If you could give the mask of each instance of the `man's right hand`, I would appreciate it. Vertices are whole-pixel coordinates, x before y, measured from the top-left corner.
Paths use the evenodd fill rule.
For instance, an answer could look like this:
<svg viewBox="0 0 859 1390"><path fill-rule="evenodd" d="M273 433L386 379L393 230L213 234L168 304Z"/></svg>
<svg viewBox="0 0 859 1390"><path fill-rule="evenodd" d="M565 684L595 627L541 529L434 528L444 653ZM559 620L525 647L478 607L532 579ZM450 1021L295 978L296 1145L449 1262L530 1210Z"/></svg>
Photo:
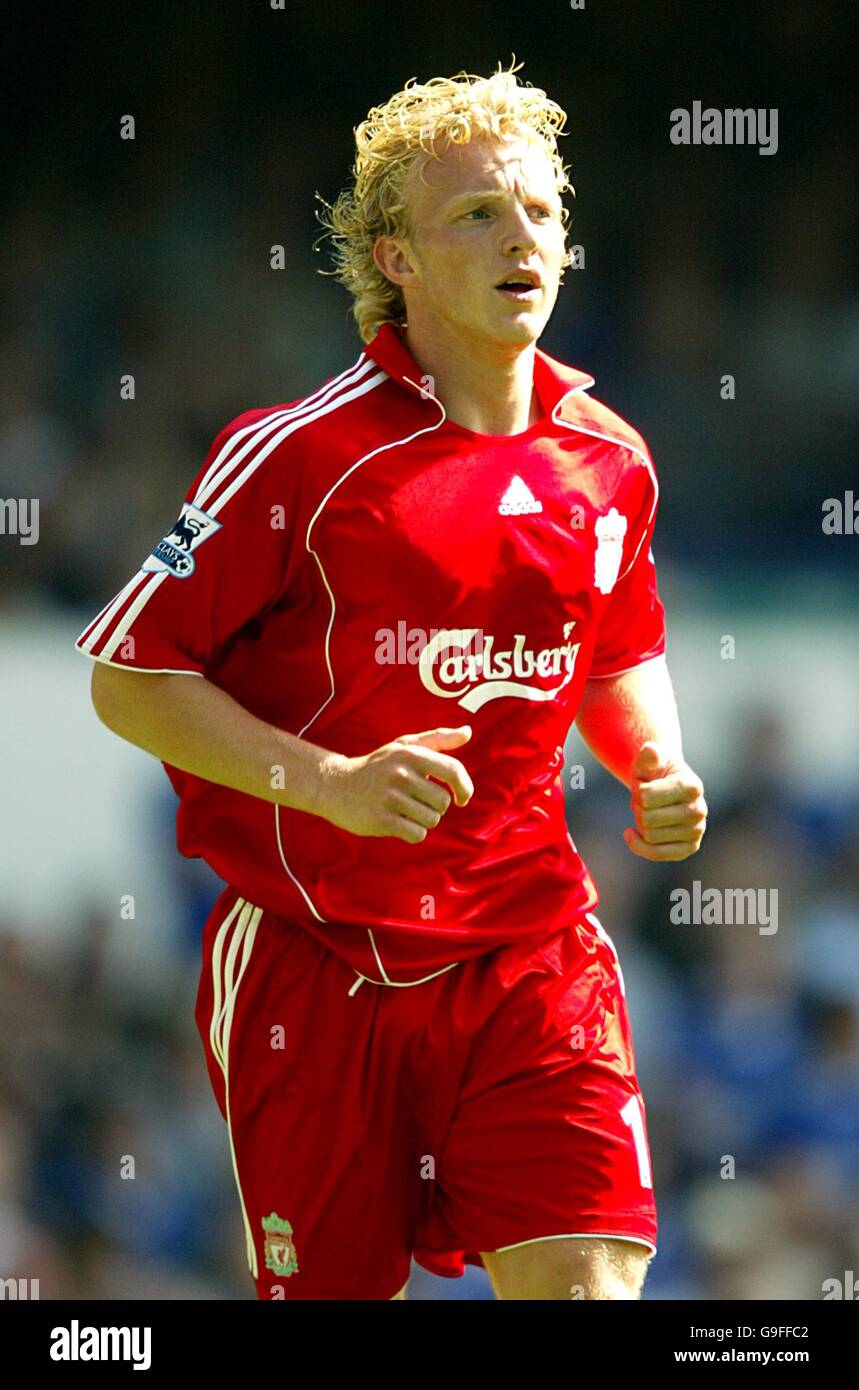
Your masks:
<svg viewBox="0 0 859 1390"><path fill-rule="evenodd" d="M363 756L350 757L328 752L320 768L320 803L318 813L333 824L359 836L393 836L409 843L421 843L455 800L457 805L466 805L474 791L472 780L462 763L441 750L459 747L470 739L472 731L469 725L403 735Z"/></svg>

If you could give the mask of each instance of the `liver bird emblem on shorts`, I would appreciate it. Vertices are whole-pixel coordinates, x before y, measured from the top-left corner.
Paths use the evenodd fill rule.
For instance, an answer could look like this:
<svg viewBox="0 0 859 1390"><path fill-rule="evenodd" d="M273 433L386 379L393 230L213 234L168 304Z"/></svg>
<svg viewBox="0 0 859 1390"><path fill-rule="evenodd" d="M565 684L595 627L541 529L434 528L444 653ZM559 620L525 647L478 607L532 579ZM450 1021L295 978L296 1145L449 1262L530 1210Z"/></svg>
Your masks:
<svg viewBox="0 0 859 1390"><path fill-rule="evenodd" d="M272 1212L269 1216L262 1218L262 1224L265 1235L265 1266L277 1275L287 1277L299 1271L292 1227L289 1221Z"/></svg>

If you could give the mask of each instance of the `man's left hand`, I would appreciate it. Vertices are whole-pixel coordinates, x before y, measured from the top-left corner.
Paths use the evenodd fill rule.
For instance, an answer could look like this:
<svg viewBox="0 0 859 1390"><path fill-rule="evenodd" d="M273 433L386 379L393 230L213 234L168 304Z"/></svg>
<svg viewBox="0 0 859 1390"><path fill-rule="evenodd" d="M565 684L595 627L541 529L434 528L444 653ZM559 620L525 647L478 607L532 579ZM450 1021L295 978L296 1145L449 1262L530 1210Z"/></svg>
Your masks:
<svg viewBox="0 0 859 1390"><path fill-rule="evenodd" d="M642 745L631 769L631 807L638 829L625 828L623 835L629 849L638 856L656 862L683 860L698 851L705 832L708 812L701 780L685 762L675 760L664 754L654 742L647 742Z"/></svg>

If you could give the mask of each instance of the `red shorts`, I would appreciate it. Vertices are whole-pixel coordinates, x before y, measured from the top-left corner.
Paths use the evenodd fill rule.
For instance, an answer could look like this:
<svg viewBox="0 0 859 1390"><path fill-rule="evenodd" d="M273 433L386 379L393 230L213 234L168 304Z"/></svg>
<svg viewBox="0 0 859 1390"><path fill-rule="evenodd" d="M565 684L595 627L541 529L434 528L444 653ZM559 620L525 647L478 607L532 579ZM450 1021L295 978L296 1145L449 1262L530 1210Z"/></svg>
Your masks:
<svg viewBox="0 0 859 1390"><path fill-rule="evenodd" d="M225 1118L245 1228L249 1266L260 1299L351 1300L390 1299L408 1279L411 1257L436 1275L458 1276L485 1253L551 1237L603 1235L637 1241L655 1251L657 1230L644 1104L637 1080L622 974L612 943L592 913L546 940L500 947L411 986L380 985L361 976L298 923L255 908L229 887L220 897L203 930L203 963L195 1013L217 1102Z"/></svg>

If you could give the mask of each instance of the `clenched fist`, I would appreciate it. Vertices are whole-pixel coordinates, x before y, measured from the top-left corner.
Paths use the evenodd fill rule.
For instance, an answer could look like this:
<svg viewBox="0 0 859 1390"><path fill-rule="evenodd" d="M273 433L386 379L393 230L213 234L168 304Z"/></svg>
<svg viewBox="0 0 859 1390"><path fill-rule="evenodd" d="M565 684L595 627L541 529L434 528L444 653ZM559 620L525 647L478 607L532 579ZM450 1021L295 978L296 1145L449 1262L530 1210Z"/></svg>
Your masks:
<svg viewBox="0 0 859 1390"><path fill-rule="evenodd" d="M329 753L322 768L322 795L319 813L330 822L354 834L364 836L393 836L409 843L421 843L437 825L455 798L457 806L467 804L474 791L472 780L461 762L440 750L459 747L472 736L470 725L403 735L358 758Z"/></svg>
<svg viewBox="0 0 859 1390"><path fill-rule="evenodd" d="M685 762L676 762L664 755L655 743L647 742L642 745L632 767L631 799L630 804L636 822L637 832L628 827L622 834L630 850L641 857L654 861L681 861L698 851L705 832L708 811L701 780Z"/></svg>

